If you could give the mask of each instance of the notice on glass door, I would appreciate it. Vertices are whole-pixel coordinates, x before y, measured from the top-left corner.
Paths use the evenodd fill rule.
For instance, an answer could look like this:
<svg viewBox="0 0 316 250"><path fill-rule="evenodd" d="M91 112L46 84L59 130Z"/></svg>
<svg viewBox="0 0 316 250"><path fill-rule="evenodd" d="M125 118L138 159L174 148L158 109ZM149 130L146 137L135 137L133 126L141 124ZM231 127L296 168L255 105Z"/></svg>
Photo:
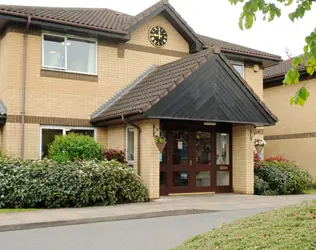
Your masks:
<svg viewBox="0 0 316 250"><path fill-rule="evenodd" d="M178 141L178 149L183 149L183 142L182 141Z"/></svg>

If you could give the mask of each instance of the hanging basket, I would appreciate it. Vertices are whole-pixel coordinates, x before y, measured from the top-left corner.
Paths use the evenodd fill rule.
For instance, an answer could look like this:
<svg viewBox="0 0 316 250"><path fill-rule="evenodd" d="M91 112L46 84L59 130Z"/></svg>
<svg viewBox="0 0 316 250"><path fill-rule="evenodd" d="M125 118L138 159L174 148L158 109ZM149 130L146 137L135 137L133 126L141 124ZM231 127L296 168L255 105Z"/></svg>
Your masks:
<svg viewBox="0 0 316 250"><path fill-rule="evenodd" d="M255 146L257 153L260 154L262 153L264 146L257 145L259 146Z"/></svg>
<svg viewBox="0 0 316 250"><path fill-rule="evenodd" d="M157 147L160 152L161 153L162 153L167 143L165 142L156 142Z"/></svg>

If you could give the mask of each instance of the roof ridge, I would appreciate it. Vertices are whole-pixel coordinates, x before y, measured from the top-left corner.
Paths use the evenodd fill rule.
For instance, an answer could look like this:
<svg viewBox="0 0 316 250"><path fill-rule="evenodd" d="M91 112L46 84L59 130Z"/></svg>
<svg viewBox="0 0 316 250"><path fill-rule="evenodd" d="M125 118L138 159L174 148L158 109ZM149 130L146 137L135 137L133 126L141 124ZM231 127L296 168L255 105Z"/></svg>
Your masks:
<svg viewBox="0 0 316 250"><path fill-rule="evenodd" d="M31 5L27 5L5 4L0 4L0 9L4 7L10 7L27 8L36 8L53 9L58 9L83 10L106 10L118 13L123 14L127 16L133 17L133 16L122 12L107 8L101 7L75 7L69 6L69 7L51 6Z"/></svg>

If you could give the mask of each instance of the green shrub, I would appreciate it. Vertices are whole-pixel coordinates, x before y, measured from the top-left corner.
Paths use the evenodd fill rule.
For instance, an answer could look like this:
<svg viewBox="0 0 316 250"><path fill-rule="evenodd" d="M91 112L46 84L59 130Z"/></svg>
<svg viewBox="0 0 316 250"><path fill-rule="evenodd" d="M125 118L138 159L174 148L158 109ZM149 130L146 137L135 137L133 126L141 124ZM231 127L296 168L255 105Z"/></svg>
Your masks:
<svg viewBox="0 0 316 250"><path fill-rule="evenodd" d="M312 183L312 177L310 173L305 170L299 168L295 163L282 161L261 161L261 167L255 169L255 194L262 195L275 195L298 194L302 194L305 189Z"/></svg>
<svg viewBox="0 0 316 250"><path fill-rule="evenodd" d="M96 142L93 138L87 135L80 135L73 133L71 133L65 136L60 135L55 137L55 139L49 147L49 158L54 160L60 163L62 162L80 160L102 160L104 156L103 155L103 149L101 145Z"/></svg>
<svg viewBox="0 0 316 250"><path fill-rule="evenodd" d="M0 159L0 208L48 208L71 207L81 207L99 204L111 205L119 203L142 202L147 201L147 191L142 182L139 176L136 175L133 169L123 164L113 161L98 162L94 161L79 161L62 163L60 164L54 161L48 159L35 161L29 160L25 161L14 159L3 159Z"/></svg>

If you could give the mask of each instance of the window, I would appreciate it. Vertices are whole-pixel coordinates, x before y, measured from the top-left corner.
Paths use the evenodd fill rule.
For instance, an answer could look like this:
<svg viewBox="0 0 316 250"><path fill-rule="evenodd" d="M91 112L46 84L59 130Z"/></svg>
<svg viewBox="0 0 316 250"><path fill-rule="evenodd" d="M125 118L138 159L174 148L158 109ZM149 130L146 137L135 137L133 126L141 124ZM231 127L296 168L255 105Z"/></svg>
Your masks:
<svg viewBox="0 0 316 250"><path fill-rule="evenodd" d="M66 135L70 133L74 133L88 135L94 138L95 138L95 129L87 128L66 127L48 126L43 126L42 125L40 134L41 138L40 153L40 158L46 157L48 154L49 145L52 143L57 135Z"/></svg>
<svg viewBox="0 0 316 250"><path fill-rule="evenodd" d="M244 66L243 62L237 62L231 61L232 66L233 66L238 73L243 77L244 77Z"/></svg>
<svg viewBox="0 0 316 250"><path fill-rule="evenodd" d="M217 133L216 144L216 164L219 165L223 164L224 165L229 165L230 158L229 155L229 134L223 133Z"/></svg>
<svg viewBox="0 0 316 250"><path fill-rule="evenodd" d="M127 127L126 132L126 150L127 148L126 157L129 165L134 165L134 128L132 127Z"/></svg>
<svg viewBox="0 0 316 250"><path fill-rule="evenodd" d="M94 40L87 40L57 35L49 34L43 34L42 63L42 67L70 72L90 74L97 74L97 42Z"/></svg>

